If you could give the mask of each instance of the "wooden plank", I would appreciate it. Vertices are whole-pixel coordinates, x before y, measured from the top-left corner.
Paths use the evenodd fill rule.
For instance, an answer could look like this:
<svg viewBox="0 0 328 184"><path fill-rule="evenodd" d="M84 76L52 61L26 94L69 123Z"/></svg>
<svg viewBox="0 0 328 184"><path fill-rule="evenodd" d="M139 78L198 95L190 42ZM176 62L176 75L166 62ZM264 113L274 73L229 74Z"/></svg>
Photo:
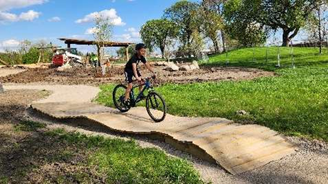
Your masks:
<svg viewBox="0 0 328 184"><path fill-rule="evenodd" d="M244 147L248 147L248 145L253 144L255 144L261 142L269 142L271 141L267 139L270 139L274 137L280 137L281 136L276 136L277 134L278 133L272 131L268 131L267 128L258 128L247 131L243 129L239 129L234 132L233 131L233 135L225 135L223 136L219 134L214 136L212 136L212 141L207 141L207 144L205 143L202 144L202 148L207 149L208 149L219 144L226 145L231 145L228 149L228 151L232 154L236 153L235 149L239 149ZM256 134L257 134L256 137L252 136Z"/></svg>
<svg viewBox="0 0 328 184"><path fill-rule="evenodd" d="M213 158L221 158L223 157L230 162L231 166L234 167L250 162L256 162L256 160L261 158L267 156L271 155L281 150L288 149L292 148L291 147L290 145L283 141L280 141L276 142L267 146L263 147L256 152L250 152L240 155L240 157L234 157L233 159L229 158L229 156L228 154L222 155L223 154L218 154Z"/></svg>
<svg viewBox="0 0 328 184"><path fill-rule="evenodd" d="M287 155L294 153L296 151L292 148L284 148L286 149L276 150L275 152L257 159L250 162L244 163L244 164L233 167L232 170L237 174L245 172L262 166L272 161L280 159L286 156Z"/></svg>
<svg viewBox="0 0 328 184"><path fill-rule="evenodd" d="M186 131L181 130L173 133L173 136L177 139L185 139L192 140L196 137L197 137L205 132L209 133L210 131L214 131L227 126L231 125L231 123L226 123L223 121L216 121L214 122L210 122L196 127L191 129L189 129Z"/></svg>

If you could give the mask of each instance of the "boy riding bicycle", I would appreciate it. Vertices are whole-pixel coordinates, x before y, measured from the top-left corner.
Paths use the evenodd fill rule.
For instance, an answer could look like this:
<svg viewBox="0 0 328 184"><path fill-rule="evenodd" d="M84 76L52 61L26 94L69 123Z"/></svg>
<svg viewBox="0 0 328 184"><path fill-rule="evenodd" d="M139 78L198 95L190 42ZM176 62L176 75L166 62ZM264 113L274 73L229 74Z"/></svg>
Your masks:
<svg viewBox="0 0 328 184"><path fill-rule="evenodd" d="M144 65L145 63L146 68L155 75L155 73L153 69L152 69L150 65L147 61L145 57L146 53L146 48L144 44L140 43L141 44L137 44L135 50L137 51L136 52L130 59L127 63L125 67L124 72L126 80L128 83L127 89L126 89L124 101L127 103L128 102L130 97L130 93L133 87L133 78L134 76L137 80L139 84L139 89L141 92L142 88L142 84L143 84L140 72L138 68L139 63L142 62Z"/></svg>

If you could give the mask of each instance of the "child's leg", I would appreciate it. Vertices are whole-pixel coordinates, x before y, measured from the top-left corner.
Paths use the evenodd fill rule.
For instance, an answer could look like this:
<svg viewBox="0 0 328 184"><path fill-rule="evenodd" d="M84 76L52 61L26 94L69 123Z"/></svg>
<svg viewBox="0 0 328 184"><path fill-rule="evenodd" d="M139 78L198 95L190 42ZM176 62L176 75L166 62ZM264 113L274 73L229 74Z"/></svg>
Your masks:
<svg viewBox="0 0 328 184"><path fill-rule="evenodd" d="M139 83L139 92L141 92L143 88L143 87L142 83ZM137 73L139 77L142 77L140 72L141 71L137 70Z"/></svg>
<svg viewBox="0 0 328 184"><path fill-rule="evenodd" d="M129 83L126 90L125 97L125 101L129 100L130 96L130 93L133 87L133 84L131 83Z"/></svg>

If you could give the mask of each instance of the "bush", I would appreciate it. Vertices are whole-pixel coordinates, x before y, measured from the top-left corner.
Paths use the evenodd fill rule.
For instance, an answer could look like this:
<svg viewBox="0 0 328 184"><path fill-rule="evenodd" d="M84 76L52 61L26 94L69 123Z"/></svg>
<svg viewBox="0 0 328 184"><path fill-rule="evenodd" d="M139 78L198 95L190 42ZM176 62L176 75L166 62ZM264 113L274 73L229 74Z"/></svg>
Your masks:
<svg viewBox="0 0 328 184"><path fill-rule="evenodd" d="M33 47L29 50L29 52L23 55L22 58L23 64L30 64L37 63L39 56L39 50L37 48Z"/></svg>

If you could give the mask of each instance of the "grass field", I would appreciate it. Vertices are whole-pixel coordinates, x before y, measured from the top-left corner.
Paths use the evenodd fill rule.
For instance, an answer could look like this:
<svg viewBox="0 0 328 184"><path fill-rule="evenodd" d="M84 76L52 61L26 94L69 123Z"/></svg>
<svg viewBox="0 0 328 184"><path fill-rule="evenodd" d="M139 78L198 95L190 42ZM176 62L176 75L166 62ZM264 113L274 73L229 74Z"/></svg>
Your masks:
<svg viewBox="0 0 328 184"><path fill-rule="evenodd" d="M266 48L256 48L254 49L243 49L229 52L229 66L248 67L252 67L275 71L277 75L274 77L262 78L250 81L207 83L185 84L186 85L167 84L156 89L164 96L168 105L169 113L182 116L199 116L222 117L234 120L241 123L254 123L266 126L285 134L290 135L302 136L320 139L328 141L328 54L318 55L318 49L312 48L294 48L296 69L291 68L290 48L280 48L281 54L281 68L276 68L277 48L270 48L268 56L268 63L266 60ZM113 107L111 96L114 85L101 86L102 92L97 100L99 102ZM202 64L209 66L226 66L226 54L210 57L210 62ZM240 110L245 110L249 114L241 116L235 113ZM255 50L255 58L253 61L253 50Z"/></svg>
<svg viewBox="0 0 328 184"><path fill-rule="evenodd" d="M168 156L163 151L153 148L142 148L133 140L128 140L109 138L105 138L101 136L89 136L76 132L68 132L63 129L48 129L46 125L35 122L27 121L14 125L13 130L16 134L24 132L47 141L42 142L43 146L31 144L27 149L38 150L36 157L40 160L45 159L43 162L39 161L28 154L29 161L33 162L34 165L20 168L15 168L15 172L13 175L16 179L20 177L24 178L30 174L39 173L44 174L37 177L44 177L43 183L100 183L138 183L177 183L194 184L203 183L197 171L185 160ZM56 163L54 166L52 165L53 172L50 177L43 169L45 163L51 164ZM0 183L10 183L8 178L0 172ZM54 167L59 167L64 170L70 168L69 172L55 171ZM17 144L12 153L20 147L23 147L23 143ZM24 143L28 143L29 136Z"/></svg>

